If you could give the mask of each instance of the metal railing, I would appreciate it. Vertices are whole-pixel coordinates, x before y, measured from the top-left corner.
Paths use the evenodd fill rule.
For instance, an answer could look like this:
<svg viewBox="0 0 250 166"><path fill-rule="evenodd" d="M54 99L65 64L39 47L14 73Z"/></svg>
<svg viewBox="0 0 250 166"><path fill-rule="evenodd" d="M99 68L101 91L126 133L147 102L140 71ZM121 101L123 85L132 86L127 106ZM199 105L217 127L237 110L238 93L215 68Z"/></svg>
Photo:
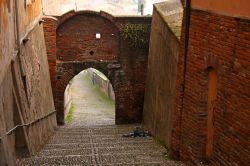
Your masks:
<svg viewBox="0 0 250 166"><path fill-rule="evenodd" d="M13 128L9 130L9 131L4 134L4 136L8 136L12 134L14 132L20 127L28 127L35 124L36 123L46 118L47 118L56 113L56 111L53 111L49 113L44 116L37 119L28 123L24 124L17 125ZM0 137L0 142L1 142L3 137Z"/></svg>

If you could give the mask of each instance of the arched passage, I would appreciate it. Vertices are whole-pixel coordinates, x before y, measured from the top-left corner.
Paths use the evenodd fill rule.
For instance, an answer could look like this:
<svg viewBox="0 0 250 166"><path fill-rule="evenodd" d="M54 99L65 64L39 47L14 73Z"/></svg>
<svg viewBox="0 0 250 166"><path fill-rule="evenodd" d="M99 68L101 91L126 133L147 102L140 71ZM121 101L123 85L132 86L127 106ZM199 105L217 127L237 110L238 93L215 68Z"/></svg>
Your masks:
<svg viewBox="0 0 250 166"><path fill-rule="evenodd" d="M115 124L115 95L113 90L112 85L109 80L104 74L97 70L93 68L89 68L82 71L71 79L64 93L64 109L67 125L80 126L107 125L111 125Z"/></svg>
<svg viewBox="0 0 250 166"><path fill-rule="evenodd" d="M115 76L116 69L108 67L108 64L112 64L118 61L118 57L119 51L119 30L115 24L107 16L97 12L89 11L84 11L80 12L69 12L59 18L58 22L58 26L56 30L56 43L57 51L56 56L57 61L56 101L56 105L58 113L57 119L59 124L64 124L65 114L63 107L63 96L64 90L71 79L80 72L90 67L92 67L98 70L108 77L113 86L115 93L117 94L120 88L120 84L116 84L119 82ZM115 108L119 108L120 99L118 96L115 103L119 105Z"/></svg>
<svg viewBox="0 0 250 166"><path fill-rule="evenodd" d="M116 69L110 68L109 67L109 63L105 63L105 62L101 63L97 62L89 62L79 63L74 62L70 63L63 63L59 64L58 69L57 79L56 98L57 98L56 102L58 114L57 115L57 119L59 123L64 124L65 117L64 102L64 93L67 86L70 81L71 80L77 75L84 70L88 69L89 68L94 68L96 69L105 75L109 80L113 87L114 92L115 94L119 94L121 87L120 83L119 85L120 80L118 79ZM119 117L119 113L117 110L117 106L118 108L121 103L122 105L122 101L121 96L117 95L115 105L116 103L116 108L115 112L116 118L116 120L118 115Z"/></svg>
<svg viewBox="0 0 250 166"><path fill-rule="evenodd" d="M57 17L45 17L44 25L48 59L50 68L51 82L52 84L54 100L57 112L57 121L59 125L64 124L64 107L63 103L64 91L69 81L81 71L89 67L93 67L104 73L111 80L116 96L116 124L133 123L141 123L146 72L148 49L146 48L138 48L130 49L128 41L122 39L122 28L129 23L134 24L150 24L152 18L146 17L115 17L105 12L83 11L71 11L69 12Z"/></svg>

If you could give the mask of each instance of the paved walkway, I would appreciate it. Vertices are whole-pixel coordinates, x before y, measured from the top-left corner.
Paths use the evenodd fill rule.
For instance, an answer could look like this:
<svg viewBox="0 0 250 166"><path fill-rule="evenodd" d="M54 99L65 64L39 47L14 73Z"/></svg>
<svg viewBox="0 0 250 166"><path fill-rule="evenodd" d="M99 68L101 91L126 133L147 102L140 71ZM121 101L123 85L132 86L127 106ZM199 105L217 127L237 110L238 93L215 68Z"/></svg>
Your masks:
<svg viewBox="0 0 250 166"><path fill-rule="evenodd" d="M74 108L73 120L71 123L67 124L67 126L76 127L88 126L105 125L114 125L115 123L115 103L110 100L103 95L100 95L101 92L99 91L98 87L94 86L93 85L86 71L83 71L73 78L71 86L71 91L72 101Z"/></svg>
<svg viewBox="0 0 250 166"><path fill-rule="evenodd" d="M165 155L167 151L166 149L158 144L150 137L125 138L121 136L125 133L128 133L132 131L136 125L114 125L114 107L111 103L99 96L99 95L94 87L90 86L92 82L84 81L85 73L80 73L74 80L72 84L73 96L73 102L75 109L72 122L58 128L58 130L52 138L50 142L46 144L42 151L35 156L24 160L21 165L70 165L102 166L115 165L126 166L155 166L159 165L174 166L182 166L182 163L166 159Z"/></svg>

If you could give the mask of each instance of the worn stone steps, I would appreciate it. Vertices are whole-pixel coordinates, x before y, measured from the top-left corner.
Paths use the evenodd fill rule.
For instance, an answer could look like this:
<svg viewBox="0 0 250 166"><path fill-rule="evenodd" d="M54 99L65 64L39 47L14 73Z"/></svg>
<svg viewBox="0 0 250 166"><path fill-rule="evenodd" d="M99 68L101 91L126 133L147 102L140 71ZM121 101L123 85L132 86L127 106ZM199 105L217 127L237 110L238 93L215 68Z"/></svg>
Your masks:
<svg viewBox="0 0 250 166"><path fill-rule="evenodd" d="M132 146L128 147L94 147L94 149L90 147L89 148L83 147L85 148L75 148L67 149L63 148L49 149L45 149L36 155L39 156L57 156L76 155L80 155L91 154L92 152L92 150L94 150L96 154L122 154L120 153L127 154L156 154L161 155L165 152L164 150L160 151L159 152L158 147L153 147L153 148L149 146L147 147L136 148Z"/></svg>
<svg viewBox="0 0 250 166"><path fill-rule="evenodd" d="M112 154L92 155L75 155L55 156L40 156L42 157L37 156L31 159L23 161L22 165L33 165L52 164L61 165L59 164L66 165L87 164L91 165L96 163L103 164L115 163L119 163L130 164L128 163L135 164L143 164L151 163L153 158L153 163L157 163L159 164L164 162L162 158L158 156L160 155L159 154L155 154L147 155L145 158L145 154L135 154L137 155L131 154L126 153L124 154Z"/></svg>
<svg viewBox="0 0 250 166"><path fill-rule="evenodd" d="M163 156L168 152L165 148L155 142L154 138L148 137L126 138L121 135L132 132L135 127L141 124L125 125L110 125L111 122L114 123L114 119L112 121L105 120L111 116L102 117L103 112L97 110L97 107L103 108L103 103L100 104L98 97L96 97L94 108L91 108L91 104L87 104L87 101L80 101L89 106L89 111L82 107L82 103L75 102L73 97L73 101L75 109L73 121L57 129L56 133L52 136L50 141L43 147L43 149L34 156L25 159L20 162L19 165L28 166L42 166L65 165L98 166L176 166L180 166L183 164L175 161L168 160ZM83 88L85 84L81 82L82 78L79 78L77 87L73 82L72 85L76 87L74 93L78 95L93 96L90 98L94 100L93 94L95 95L91 89L86 90L80 93L79 89ZM93 117L93 111L96 111L101 116ZM83 96L82 100L85 100Z"/></svg>
<svg viewBox="0 0 250 166"><path fill-rule="evenodd" d="M102 148L103 147L113 148L126 147L130 148L129 147L141 149L149 147L152 148L158 148L159 150L159 146L154 143L156 142L120 142L114 143L110 142L112 143L94 143L93 145L90 143L63 143L55 144L51 143L44 146L44 150L55 149L68 149L73 148L71 149L78 148L85 148L98 147Z"/></svg>

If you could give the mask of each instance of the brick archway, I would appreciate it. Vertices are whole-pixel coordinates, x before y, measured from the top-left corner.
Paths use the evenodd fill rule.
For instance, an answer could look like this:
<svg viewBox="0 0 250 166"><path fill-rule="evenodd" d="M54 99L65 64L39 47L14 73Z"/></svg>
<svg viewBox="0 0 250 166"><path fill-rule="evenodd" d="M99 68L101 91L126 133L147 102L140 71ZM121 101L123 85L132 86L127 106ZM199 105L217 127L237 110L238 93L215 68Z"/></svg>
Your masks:
<svg viewBox="0 0 250 166"><path fill-rule="evenodd" d="M57 51L56 55L57 63L57 72L56 97L56 101L55 101L58 112L57 120L59 124L63 124L65 116L64 117L63 102L64 97L63 93L69 81L76 75L80 72L90 67L95 68L105 74L110 80L113 86L113 88L116 94L119 94L119 86L120 84L115 77L115 69L112 69L113 62L118 61L119 51L119 30L113 22L110 15L104 15L101 13L91 11L71 12L73 11L67 13L60 17L57 28L56 33L57 34L56 43ZM121 100L118 95L116 102L116 108L120 107ZM119 113L116 113L116 122L119 123Z"/></svg>
<svg viewBox="0 0 250 166"><path fill-rule="evenodd" d="M63 124L65 116L64 115L64 109L63 105L64 101L64 92L70 80L82 71L87 69L91 67L96 69L103 73L109 80L111 82L115 94L120 94L121 86L122 82L120 82L119 76L119 72L118 68L113 67L115 66L119 66L119 64L109 63L105 62L101 63L97 62L70 62L68 63L62 63L58 65L57 81L56 90L56 99L57 97L56 104L56 108L61 111L58 112L57 121L58 119L59 124ZM116 98L116 108L120 108L121 103L122 105L122 100L121 95L117 95ZM119 123L119 119L120 115L118 109L117 109L115 113L116 117L116 123Z"/></svg>
<svg viewBox="0 0 250 166"><path fill-rule="evenodd" d="M142 117L144 90L148 56L148 48L130 48L128 41L123 40L121 34L123 26L127 24L151 24L151 17L115 17L105 12L81 11L77 12L71 11L61 16L55 17L46 16L44 24L45 38L47 48L47 52L50 69L50 73L54 99L57 111L57 118L58 124L64 124L63 96L65 88L70 80L81 71L90 67L95 68L105 74L110 80L116 95L116 124L129 123L136 123L141 122Z"/></svg>

